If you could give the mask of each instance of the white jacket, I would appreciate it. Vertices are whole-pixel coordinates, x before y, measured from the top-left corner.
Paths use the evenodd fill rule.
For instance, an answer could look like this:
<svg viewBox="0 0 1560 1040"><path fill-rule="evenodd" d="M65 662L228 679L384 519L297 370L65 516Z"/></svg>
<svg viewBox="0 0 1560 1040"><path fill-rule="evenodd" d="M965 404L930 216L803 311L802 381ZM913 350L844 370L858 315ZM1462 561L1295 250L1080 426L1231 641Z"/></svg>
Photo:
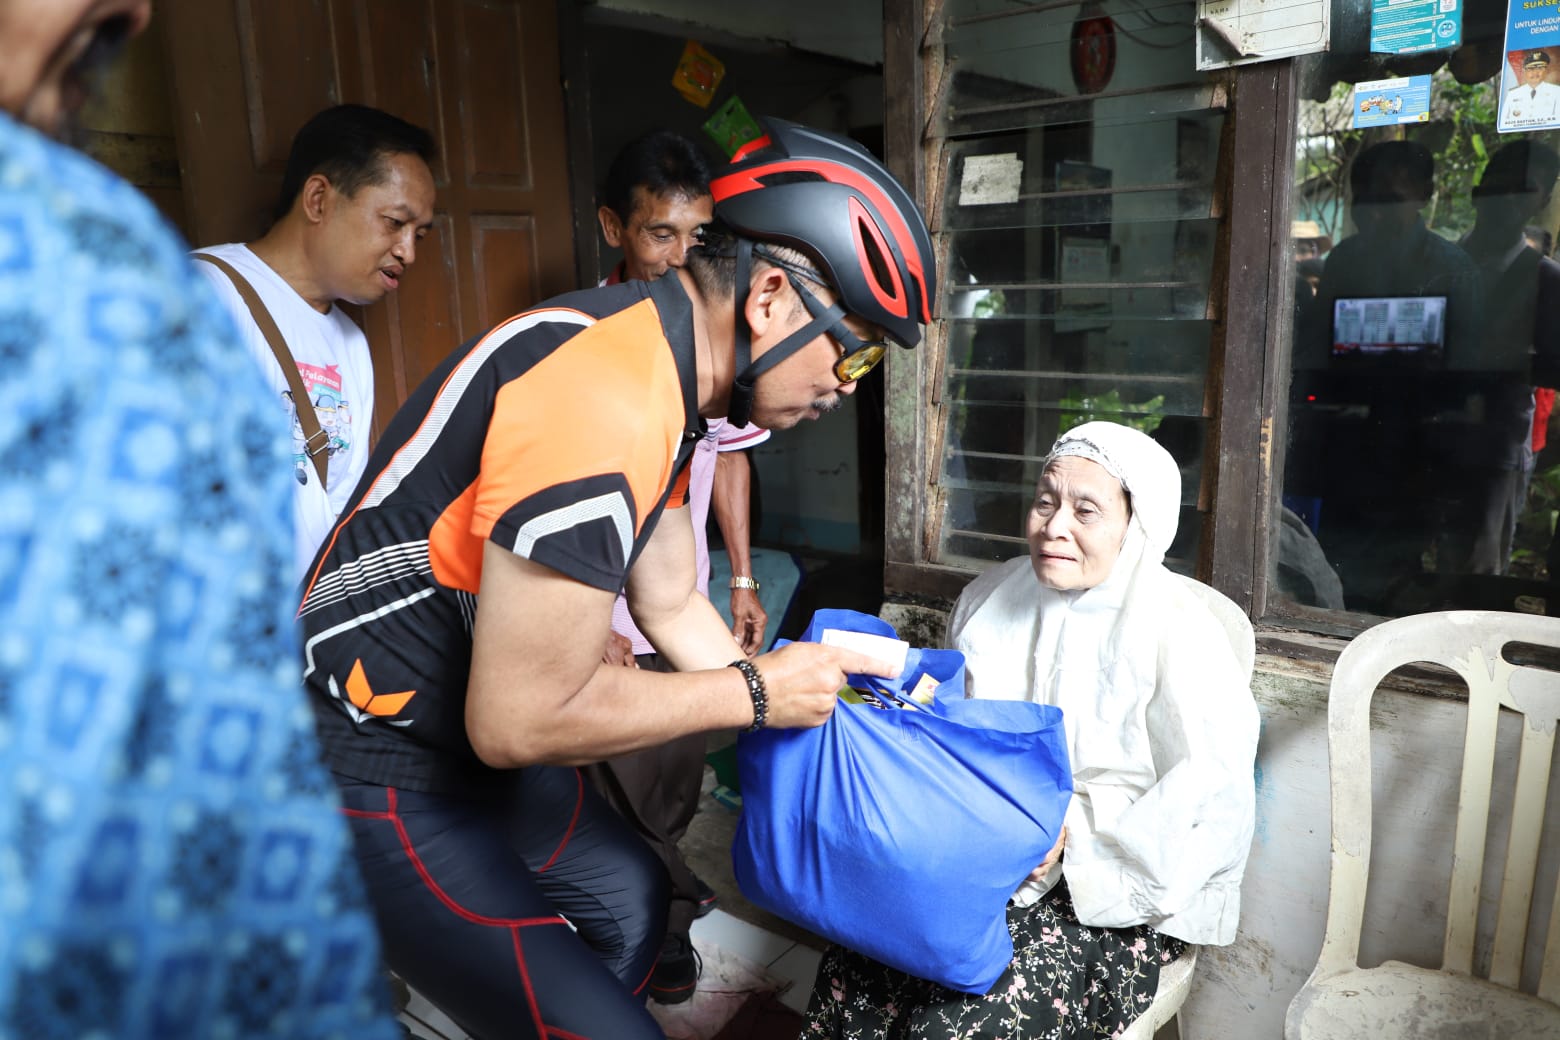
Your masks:
<svg viewBox="0 0 1560 1040"><path fill-rule="evenodd" d="M1023 884L1013 899L1026 905L1037 900L1060 875L1065 876L1080 922L1096 927L1124 927L1143 923L1191 943L1224 945L1236 937L1240 888L1254 829L1254 760L1260 720L1248 685L1219 621L1150 553L1140 560L1129 559L1142 545L1130 532L1120 563L1106 583L1082 592L1057 592L1040 586L1027 556L991 568L967 587L950 620L950 644L967 655L968 696L1028 700L1062 707L1075 784L1061 871L1053 870L1043 885Z"/></svg>

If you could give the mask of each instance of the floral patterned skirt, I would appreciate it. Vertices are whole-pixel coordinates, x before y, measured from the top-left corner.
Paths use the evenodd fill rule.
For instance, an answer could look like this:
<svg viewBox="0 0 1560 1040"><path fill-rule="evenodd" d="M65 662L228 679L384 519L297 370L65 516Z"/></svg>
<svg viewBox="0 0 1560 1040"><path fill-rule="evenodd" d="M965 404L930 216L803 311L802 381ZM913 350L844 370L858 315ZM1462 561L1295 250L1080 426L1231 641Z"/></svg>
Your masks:
<svg viewBox="0 0 1560 1040"><path fill-rule="evenodd" d="M1030 1040L1117 1036L1153 1002L1161 967L1181 955L1187 944L1144 925L1123 929L1094 928L1078 923L1064 881L1032 907L1009 906L1007 913L1016 956L1005 972L985 996L965 994L903 973L838 946L831 946L822 959L809 1004L805 1037L835 1040Z"/></svg>

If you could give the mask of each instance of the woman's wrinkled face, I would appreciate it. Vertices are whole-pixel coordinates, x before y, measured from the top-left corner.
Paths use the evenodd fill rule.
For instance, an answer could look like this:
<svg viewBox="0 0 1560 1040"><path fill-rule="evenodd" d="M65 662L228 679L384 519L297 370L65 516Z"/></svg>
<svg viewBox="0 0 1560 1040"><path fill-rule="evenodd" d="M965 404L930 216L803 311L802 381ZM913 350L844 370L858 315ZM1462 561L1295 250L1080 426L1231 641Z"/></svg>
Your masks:
<svg viewBox="0 0 1560 1040"><path fill-rule="evenodd" d="M1043 473L1029 514L1026 533L1033 567L1041 584L1063 592L1093 588L1109 576L1123 544L1130 515L1128 500L1120 482L1099 464L1079 456L1065 456L1052 462Z"/></svg>

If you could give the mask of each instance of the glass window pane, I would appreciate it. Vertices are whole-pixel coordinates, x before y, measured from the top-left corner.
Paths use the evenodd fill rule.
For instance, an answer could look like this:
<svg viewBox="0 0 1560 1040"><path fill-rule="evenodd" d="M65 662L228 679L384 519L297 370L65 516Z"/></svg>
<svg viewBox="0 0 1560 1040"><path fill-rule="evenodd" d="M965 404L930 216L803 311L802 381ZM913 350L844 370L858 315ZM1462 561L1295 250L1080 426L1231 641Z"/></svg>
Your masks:
<svg viewBox="0 0 1560 1040"><path fill-rule="evenodd" d="M1226 96L1213 77L1194 72L1193 3L1134 5L1114 0L1088 10L1110 21L1110 70L1101 82L1086 83L1073 73L1073 37L1082 17L1058 17L1055 7L980 0L949 0L945 28L950 86L943 104L944 174L938 233L944 253L941 454L933 562L975 569L1026 552L1023 528L1043 457L1059 433L1092 417L1120 421L1147 430L1170 450L1183 469L1183 517L1169 564L1184 573L1194 570L1198 550L1211 333L1208 295L1219 222L1213 215L1217 160Z"/></svg>
<svg viewBox="0 0 1560 1040"><path fill-rule="evenodd" d="M1292 234L1295 263L1292 380L1271 602L1287 602L1390 616L1448 607L1543 609L1560 481L1560 458L1547 443L1547 413L1560 345L1560 265L1548 258L1557 221L1552 196L1560 166L1553 131L1497 132L1501 96L1516 86L1525 56L1504 54L1501 24L1470 18L1460 50L1398 57L1368 54L1368 38L1358 18L1345 22L1332 54L1301 62ZM1393 79L1430 75L1429 111L1411 123L1388 120L1412 84ZM1552 75L1546 61L1539 82L1560 81L1559 47Z"/></svg>

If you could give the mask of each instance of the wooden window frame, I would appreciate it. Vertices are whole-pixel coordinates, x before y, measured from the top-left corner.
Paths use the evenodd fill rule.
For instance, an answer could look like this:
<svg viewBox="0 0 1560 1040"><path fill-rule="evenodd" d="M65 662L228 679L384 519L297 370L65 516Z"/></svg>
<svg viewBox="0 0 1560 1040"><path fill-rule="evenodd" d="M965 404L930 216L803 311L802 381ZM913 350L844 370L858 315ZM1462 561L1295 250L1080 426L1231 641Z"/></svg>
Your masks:
<svg viewBox="0 0 1560 1040"><path fill-rule="evenodd" d="M1209 296L1213 329L1204 413L1209 420L1204 521L1197 575L1234 600L1253 618L1280 628L1345 635L1364 626L1360 616L1288 605L1270 617L1269 570L1278 537L1273 522L1286 438L1293 282L1287 231L1293 185L1296 76L1292 59L1241 66L1228 72L1229 104L1221 146L1213 215L1222 216ZM894 353L887 366L887 512L884 584L889 599L949 605L974 573L931 562L937 539L939 421L945 334L935 321L918 350ZM885 158L934 220L941 188L929 174L940 144L930 135L943 87L944 55L939 32L944 6L942 0L884 0L884 82L920 87L888 91L885 101Z"/></svg>

